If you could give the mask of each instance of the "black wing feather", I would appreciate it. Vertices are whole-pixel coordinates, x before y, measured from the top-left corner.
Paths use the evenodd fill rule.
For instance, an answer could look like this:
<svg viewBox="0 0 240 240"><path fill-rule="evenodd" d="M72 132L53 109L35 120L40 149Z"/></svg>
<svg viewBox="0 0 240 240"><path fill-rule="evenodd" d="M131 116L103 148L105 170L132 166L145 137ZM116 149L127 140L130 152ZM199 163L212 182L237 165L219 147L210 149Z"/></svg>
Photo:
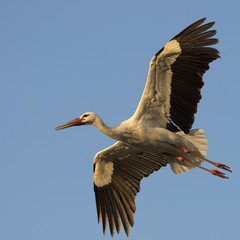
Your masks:
<svg viewBox="0 0 240 240"><path fill-rule="evenodd" d="M201 89L204 84L202 78L203 74L209 69L209 63L220 57L217 49L208 46L218 43L218 39L212 37L216 34L215 30L206 31L214 25L214 22L208 23L204 25L200 26L206 19L205 17L189 26L173 38L172 40L177 40L180 45L181 53L171 67L173 73L171 86L170 115L171 122L167 124L167 129L171 131L179 131L179 128L187 134L190 130L194 121L194 115L197 111L197 105L201 98ZM157 55L161 53L160 50Z"/></svg>
<svg viewBox="0 0 240 240"><path fill-rule="evenodd" d="M142 178L148 176L155 171L159 170L162 167L167 165L167 157L163 155L156 155L144 152L136 154L127 156L123 158L119 159L114 159L113 163L114 165L114 169L111 183L102 187L97 187L94 183L94 187L96 202L98 217L98 221L102 217L103 231L104 235L107 228L107 220L108 218L110 232L113 237L115 228L116 227L118 233L120 230L120 223L119 216L128 237L130 229L129 224L132 226L134 225L134 219L133 214L136 210L135 197L140 190L140 182Z"/></svg>

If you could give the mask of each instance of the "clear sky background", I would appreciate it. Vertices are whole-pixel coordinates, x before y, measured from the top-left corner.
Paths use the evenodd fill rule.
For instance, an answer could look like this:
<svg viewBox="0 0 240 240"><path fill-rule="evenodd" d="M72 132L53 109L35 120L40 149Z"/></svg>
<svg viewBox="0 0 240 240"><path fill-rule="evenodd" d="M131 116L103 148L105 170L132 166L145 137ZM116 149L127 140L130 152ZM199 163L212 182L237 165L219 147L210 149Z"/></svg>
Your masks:
<svg viewBox="0 0 240 240"><path fill-rule="evenodd" d="M204 77L205 85L202 92L203 98L199 105L194 128L204 128L209 142L208 159L230 165L234 173L228 175L231 179L225 180L198 169L178 176L172 173L169 167L164 168L142 181L141 191L136 198L135 226L131 229L129 239L163 239L167 240L238 239L240 226L239 217L239 173L240 169L239 156L239 92L240 84L239 73L240 5L239 1L201 1L179 0L167 1L154 0L88 1L58 0L26 1L1 0L0 5L0 84L1 124L0 145L0 240L48 240L111 239L109 231L103 237L102 226L97 224L97 218L93 188L93 171L92 164L95 153L115 143L93 127L78 127L56 132L54 127L77 117L87 111L93 111L99 114L109 126L113 126L130 117L134 112L140 99L146 80L149 62L153 55L176 34L193 22L205 16L208 21L216 21L217 36L220 42L217 46L222 58L211 64L211 68ZM115 234L115 239L126 239L123 227L119 236Z"/></svg>

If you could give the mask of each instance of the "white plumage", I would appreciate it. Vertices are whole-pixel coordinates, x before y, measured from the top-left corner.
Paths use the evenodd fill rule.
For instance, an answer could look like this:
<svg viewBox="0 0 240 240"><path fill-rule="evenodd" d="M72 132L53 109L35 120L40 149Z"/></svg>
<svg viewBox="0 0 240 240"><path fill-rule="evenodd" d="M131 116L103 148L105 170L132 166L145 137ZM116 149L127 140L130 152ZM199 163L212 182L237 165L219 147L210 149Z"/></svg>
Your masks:
<svg viewBox="0 0 240 240"><path fill-rule="evenodd" d="M140 190L140 182L142 178L163 167L169 163L173 172L177 174L188 171L196 167L203 169L219 177L227 178L223 173L216 170L209 170L201 166L202 161L206 161L224 170L231 171L228 166L210 161L205 158L207 147L207 141L202 129L190 130L194 121L194 115L197 110L197 105L201 98L201 89L203 85L202 76L209 67L209 63L219 58L218 51L208 45L216 44L218 40L211 37L216 34L216 30L209 30L215 23L202 24L205 18L192 24L177 35L160 50L151 60L146 85L141 99L135 114L129 119L114 127L108 127L96 113L88 112L79 117L56 128L58 130L73 126L90 124L96 127L106 135L118 141L108 148L96 154L94 161L94 188L99 222L102 218L104 235L106 231L108 222L112 237L115 229L119 232L121 227L120 218L127 235L129 235L129 223L132 227L134 223L133 214L136 210L135 197Z"/></svg>

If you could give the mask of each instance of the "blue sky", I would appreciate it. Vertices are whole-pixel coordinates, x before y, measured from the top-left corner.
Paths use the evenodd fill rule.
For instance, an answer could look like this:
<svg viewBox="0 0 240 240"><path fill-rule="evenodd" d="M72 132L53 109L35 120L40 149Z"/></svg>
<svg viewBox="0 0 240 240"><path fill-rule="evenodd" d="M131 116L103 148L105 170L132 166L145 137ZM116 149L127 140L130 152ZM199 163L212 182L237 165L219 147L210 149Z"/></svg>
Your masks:
<svg viewBox="0 0 240 240"><path fill-rule="evenodd" d="M52 1L13 1L0 1L0 26L1 32L0 45L1 49L0 60L1 67L0 76L1 85L0 92L1 115L0 188L0 239L8 240L97 239L111 239L109 232L102 236L102 226L97 224L97 220L92 178L93 176L92 164L95 153L116 142L105 136L93 127L78 127L56 132L54 127L74 118L87 111L93 111L99 114L107 124L113 126L130 117L134 112L140 99L146 80L149 62L152 56L177 33L193 22L205 16L208 21L216 21L217 36L220 42L217 46L222 58L211 64L211 68L204 77L205 85L202 92L203 98L199 105L194 128L204 128L209 142L208 158L231 166L233 173L229 174L230 180L218 178L198 169L178 176L173 174L167 166L142 181L141 190L136 199L137 210L135 216L135 227L131 229L129 239L182 239L186 240L215 239L237 239L239 227L239 174L240 166L238 153L239 145L239 56L240 22L239 11L240 5L238 1L155 1L151 0L145 1ZM115 235L114 239L126 239L123 227L121 233Z"/></svg>

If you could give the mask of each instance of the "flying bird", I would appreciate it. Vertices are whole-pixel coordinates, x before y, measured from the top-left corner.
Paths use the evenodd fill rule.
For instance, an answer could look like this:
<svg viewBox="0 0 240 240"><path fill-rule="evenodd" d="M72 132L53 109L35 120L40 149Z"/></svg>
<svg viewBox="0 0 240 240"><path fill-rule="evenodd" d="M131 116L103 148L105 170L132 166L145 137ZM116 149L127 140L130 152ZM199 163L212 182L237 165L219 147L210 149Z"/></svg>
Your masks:
<svg viewBox="0 0 240 240"><path fill-rule="evenodd" d="M173 173L179 174L197 167L222 178L227 178L224 173L217 170L210 170L200 165L204 161L224 170L231 172L230 168L224 164L216 163L205 158L207 147L207 142L203 129L191 129L194 119L194 115L197 111L197 105L201 98L201 89L203 85L203 75L209 68L209 63L221 57L215 48L209 46L218 43L218 39L212 37L216 34L216 30L209 30L215 22L204 24L206 17L193 23L173 38L159 51L153 57L150 62L148 77L142 97L134 115L129 119L114 127L107 126L99 116L92 112L88 112L75 119L55 128L57 130L80 125L92 125L108 136L116 140L115 144L97 153L94 158L94 185L98 222L102 219L103 233L105 234L108 222L111 235L113 237L115 229L119 233L121 226L120 219L128 237L131 226L135 225L133 214L136 210L135 198L140 189L140 180L170 163Z"/></svg>

